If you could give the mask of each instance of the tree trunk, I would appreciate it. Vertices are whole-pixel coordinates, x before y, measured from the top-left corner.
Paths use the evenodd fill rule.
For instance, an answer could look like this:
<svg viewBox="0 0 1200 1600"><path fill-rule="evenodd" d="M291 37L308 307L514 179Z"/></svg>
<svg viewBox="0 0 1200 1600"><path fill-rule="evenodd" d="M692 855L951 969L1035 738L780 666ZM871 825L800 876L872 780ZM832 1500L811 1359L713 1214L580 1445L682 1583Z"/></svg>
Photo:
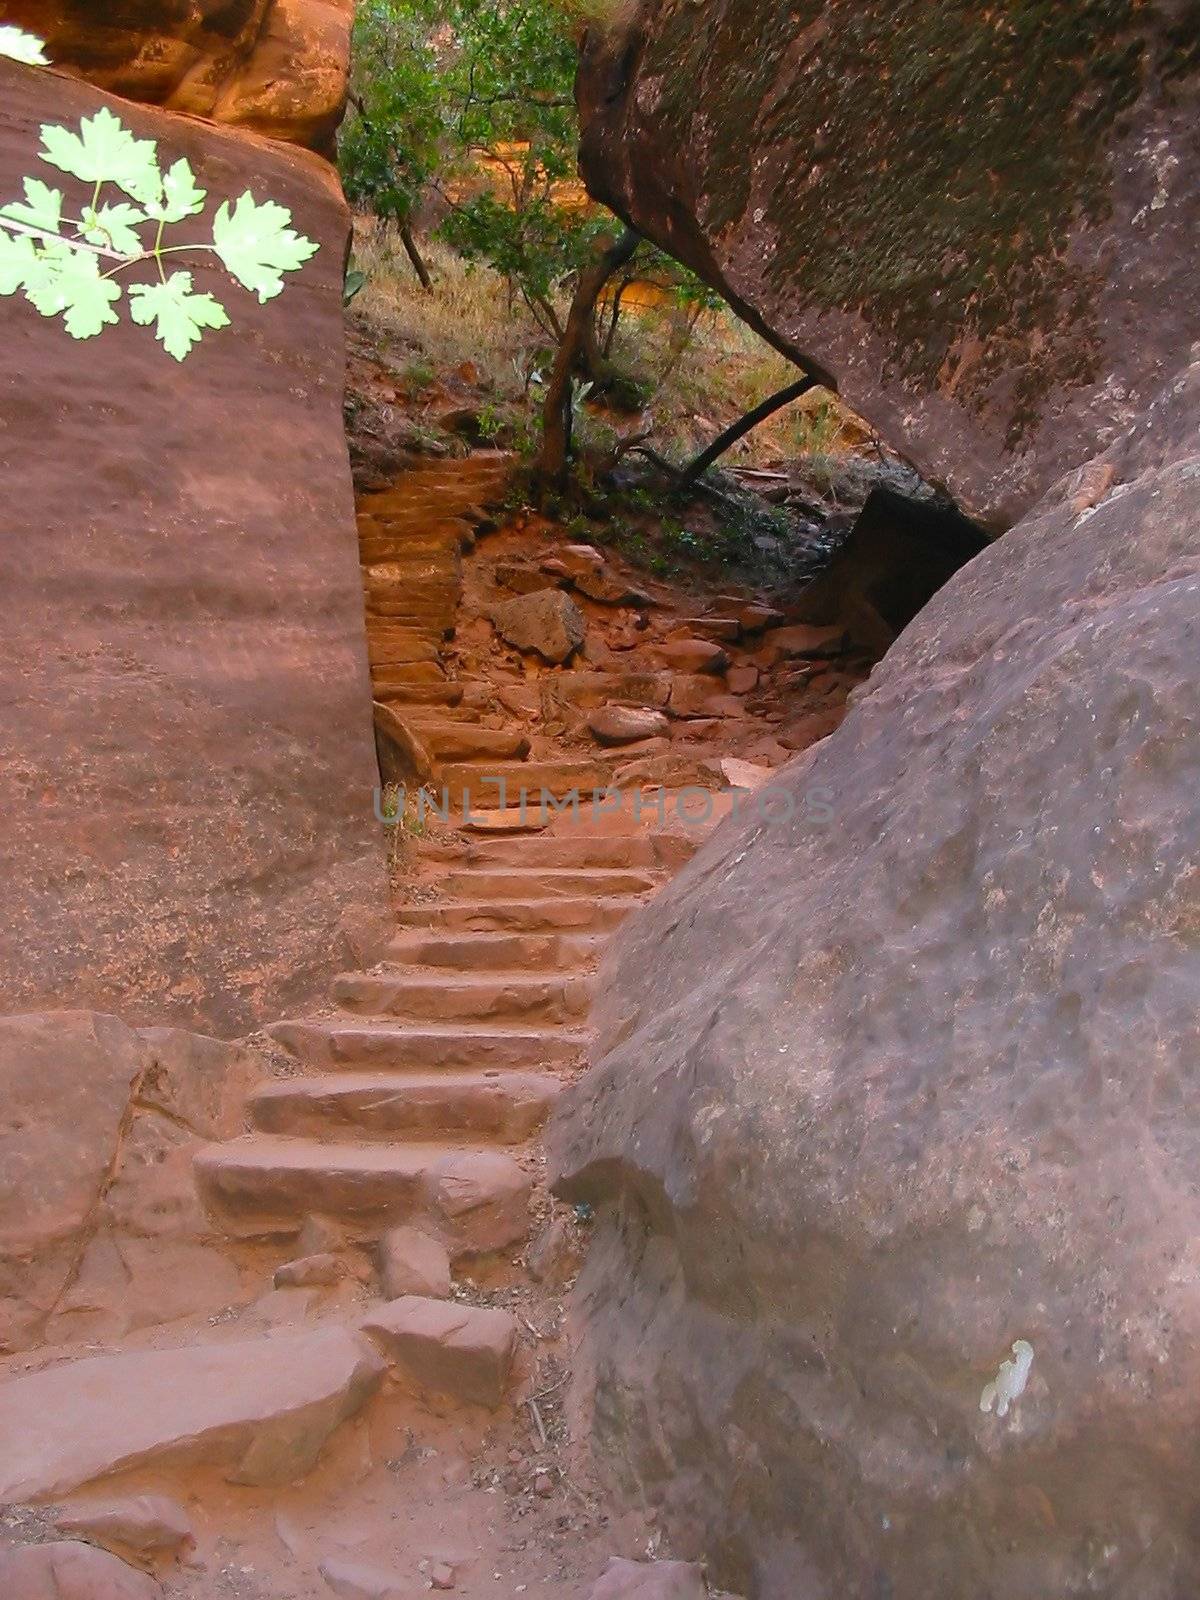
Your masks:
<svg viewBox="0 0 1200 1600"><path fill-rule="evenodd" d="M808 375L768 398L725 431L684 469L680 479L682 488L695 484L713 464L735 444L773 414L819 385L817 378Z"/></svg>
<svg viewBox="0 0 1200 1600"><path fill-rule="evenodd" d="M572 380L594 332L593 321L597 300L609 278L629 262L641 242L641 236L631 229L626 229L621 236L581 272L549 381L543 409L543 441L534 470L535 481L542 486L560 490L566 487L572 435Z"/></svg>
<svg viewBox="0 0 1200 1600"><path fill-rule="evenodd" d="M399 226L399 237L424 292L432 292L433 284L428 268L421 255L410 225L406 222Z"/></svg>

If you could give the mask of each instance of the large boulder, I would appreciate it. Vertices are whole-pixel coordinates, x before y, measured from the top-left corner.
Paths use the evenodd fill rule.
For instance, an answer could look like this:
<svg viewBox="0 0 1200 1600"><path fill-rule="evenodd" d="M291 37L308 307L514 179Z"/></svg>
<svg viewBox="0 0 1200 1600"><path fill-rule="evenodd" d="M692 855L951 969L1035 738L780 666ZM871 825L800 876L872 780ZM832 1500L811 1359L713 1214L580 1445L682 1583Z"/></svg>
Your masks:
<svg viewBox="0 0 1200 1600"><path fill-rule="evenodd" d="M348 79L353 0L194 0L114 6L111 0L6 0L4 18L42 37L55 68L77 74L112 93L319 148L328 144L343 114Z"/></svg>
<svg viewBox="0 0 1200 1600"><path fill-rule="evenodd" d="M0 754L0 959L5 1008L39 1010L70 1004L117 1011L134 1023L166 1022L234 1036L268 1016L308 1004L347 957L337 930L344 906L379 904L386 889L372 810L374 763L361 586L342 408L344 364L341 291L348 216L334 174L311 153L118 102L119 115L169 161L186 155L211 200L249 190L282 203L320 251L269 304L202 267L233 319L179 365L129 316L84 345L18 297L0 300L0 475L0 696L5 704ZM37 174L41 124L74 122L111 101L93 87L0 60L0 197L19 196L23 177Z"/></svg>
<svg viewBox="0 0 1200 1600"><path fill-rule="evenodd" d="M993 530L1008 527L1060 476L1115 440L1170 376L1200 328L1200 185L1200 83L1196 8L1186 0L1090 0L1086 5L942 3L898 0L635 0L606 10L616 20L588 31L578 91L584 123L583 171L590 190L714 285L785 353L836 386L847 402Z"/></svg>
<svg viewBox="0 0 1200 1600"><path fill-rule="evenodd" d="M170 1029L133 1030L115 1017L81 1011L0 1017L0 1352L28 1348L46 1339L57 1343L119 1335L141 1325L169 1321L198 1310L220 1310L239 1294L239 1275L200 1206L192 1174L193 1154L203 1143L240 1132L242 1098L257 1065L240 1047Z"/></svg>
<svg viewBox="0 0 1200 1600"><path fill-rule="evenodd" d="M661 1503L677 1554L710 1554L723 1581L762 1600L978 1600L1104 1595L1112 1600L1167 1600L1200 1587L1200 1100L1195 1091L1200 1032L1200 349L1194 366L1093 471L1063 480L1024 523L958 573L894 646L839 731L771 781L658 898L622 927L602 993L600 1062L569 1096L554 1133L560 1195L597 1209L597 1235L580 1282L581 1363L601 1457L627 1494Z"/></svg>

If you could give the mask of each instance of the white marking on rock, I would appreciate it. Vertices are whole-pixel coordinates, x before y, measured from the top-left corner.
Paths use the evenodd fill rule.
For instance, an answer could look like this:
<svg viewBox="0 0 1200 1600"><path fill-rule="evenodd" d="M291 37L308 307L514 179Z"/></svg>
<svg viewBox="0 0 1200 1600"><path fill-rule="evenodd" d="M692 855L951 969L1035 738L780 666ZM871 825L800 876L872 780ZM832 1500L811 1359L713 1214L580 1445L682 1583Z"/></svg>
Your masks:
<svg viewBox="0 0 1200 1600"><path fill-rule="evenodd" d="M1012 1344L1013 1359L1007 1359L1001 1362L996 1379L985 1386L980 1397L980 1411L989 1414L994 1410L998 1418L1006 1417L1011 1405L1018 1401L1025 1391L1034 1358L1034 1349L1028 1341L1020 1339Z"/></svg>

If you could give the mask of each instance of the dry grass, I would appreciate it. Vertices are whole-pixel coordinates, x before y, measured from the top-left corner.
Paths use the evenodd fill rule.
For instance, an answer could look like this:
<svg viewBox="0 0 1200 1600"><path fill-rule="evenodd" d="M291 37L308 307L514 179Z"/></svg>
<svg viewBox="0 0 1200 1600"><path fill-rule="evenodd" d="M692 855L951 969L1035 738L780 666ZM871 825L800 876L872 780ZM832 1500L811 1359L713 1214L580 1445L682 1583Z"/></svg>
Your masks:
<svg viewBox="0 0 1200 1600"><path fill-rule="evenodd" d="M423 292L398 241L365 221L356 227L355 263L368 278L354 305L377 335L394 346L392 354L419 381L429 382L470 366L494 404L523 408L527 398L526 374L546 367L549 357L544 337L519 299L512 298L503 279L485 267L470 267L437 239L424 239L422 249L434 280L433 293ZM683 457L700 447L761 400L794 380L798 369L728 311L706 312L693 328L683 313L667 304L625 313L612 351L616 364L635 378L648 396L657 447ZM734 460L753 465L811 455L837 455L864 442L863 426L826 391L818 390L771 419L740 446ZM639 425L632 418L616 423L622 431Z"/></svg>
<svg viewBox="0 0 1200 1600"><path fill-rule="evenodd" d="M447 247L432 238L422 241L422 252L434 281L433 293L423 291L395 236L378 233L369 223L356 226L354 264L367 275L367 284L353 303L377 333L401 346L414 367L426 367L436 376L471 362L479 372L481 383L502 398L521 395L523 365L538 345L538 336L524 307L512 304L504 281L488 268L471 268Z"/></svg>

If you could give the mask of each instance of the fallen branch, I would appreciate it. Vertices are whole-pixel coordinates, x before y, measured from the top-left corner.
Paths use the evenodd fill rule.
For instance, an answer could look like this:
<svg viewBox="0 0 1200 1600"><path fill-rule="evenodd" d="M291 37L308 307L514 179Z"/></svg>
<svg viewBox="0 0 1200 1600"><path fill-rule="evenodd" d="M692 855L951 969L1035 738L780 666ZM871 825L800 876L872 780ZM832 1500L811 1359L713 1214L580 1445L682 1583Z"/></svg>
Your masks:
<svg viewBox="0 0 1200 1600"><path fill-rule="evenodd" d="M680 484L686 488L695 485L713 464L735 444L775 413L818 386L818 379L808 374L762 402L721 434L682 471Z"/></svg>

